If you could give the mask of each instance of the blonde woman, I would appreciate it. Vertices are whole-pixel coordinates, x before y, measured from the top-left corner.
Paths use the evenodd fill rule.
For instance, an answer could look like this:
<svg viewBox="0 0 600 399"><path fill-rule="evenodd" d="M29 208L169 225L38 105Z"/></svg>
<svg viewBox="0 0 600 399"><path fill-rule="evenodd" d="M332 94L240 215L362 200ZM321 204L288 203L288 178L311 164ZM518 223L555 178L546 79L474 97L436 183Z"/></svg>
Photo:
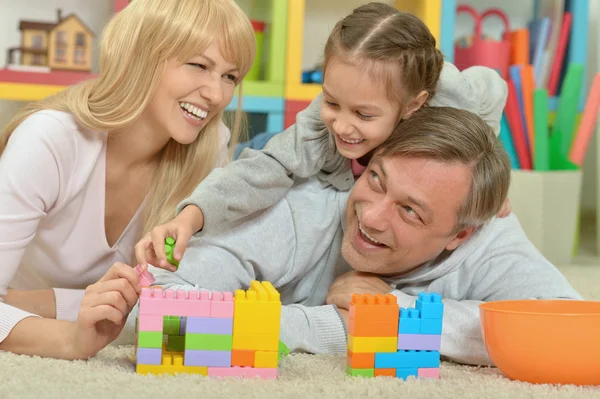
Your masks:
<svg viewBox="0 0 600 399"><path fill-rule="evenodd" d="M100 43L100 76L25 108L0 134L0 298L0 349L16 353L68 359L88 358L117 337L139 291L139 280L135 271L125 264L133 259L133 246L144 232L173 218L176 207L214 168L228 159L228 147L235 148L239 121L237 117L231 136L222 123L223 110L233 97L234 90L250 68L254 57L255 40L250 22L233 0L135 0L108 23Z"/></svg>

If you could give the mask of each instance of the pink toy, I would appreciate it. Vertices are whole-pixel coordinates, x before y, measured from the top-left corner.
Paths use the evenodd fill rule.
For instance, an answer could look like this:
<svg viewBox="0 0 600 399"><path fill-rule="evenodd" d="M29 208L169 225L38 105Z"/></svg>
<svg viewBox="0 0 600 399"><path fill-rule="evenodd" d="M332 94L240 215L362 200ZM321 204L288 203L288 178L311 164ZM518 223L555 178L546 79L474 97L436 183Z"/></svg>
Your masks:
<svg viewBox="0 0 600 399"><path fill-rule="evenodd" d="M147 270L142 271L141 265L137 265L135 268L136 271L140 277L142 287L148 287L152 285L155 281L155 279L153 275Z"/></svg>
<svg viewBox="0 0 600 399"><path fill-rule="evenodd" d="M466 5L461 5L457 7L457 14L461 12L465 12L471 15L475 22L475 31L473 37L472 44L467 47L456 45L455 49L454 62L458 69L462 70L472 66L479 65L489 67L498 71L502 78L508 79L508 70L510 59L510 30L508 17L502 10L495 8L490 8L480 15L474 8ZM501 40L499 41L488 39L484 39L482 35L482 24L484 19L493 15L498 16L503 22L505 29Z"/></svg>

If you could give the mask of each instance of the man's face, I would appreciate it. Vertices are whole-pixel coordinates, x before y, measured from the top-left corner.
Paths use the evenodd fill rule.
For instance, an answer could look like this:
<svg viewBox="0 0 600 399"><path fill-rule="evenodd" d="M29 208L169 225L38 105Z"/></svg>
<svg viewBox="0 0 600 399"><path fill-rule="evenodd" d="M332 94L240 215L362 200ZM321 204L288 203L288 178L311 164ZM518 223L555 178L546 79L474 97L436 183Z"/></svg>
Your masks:
<svg viewBox="0 0 600 399"><path fill-rule="evenodd" d="M346 212L347 226L342 245L342 255L355 270L385 275L393 275L407 272L438 256L444 249L453 250L472 233L472 229L457 233L453 231L457 222L457 212L466 199L471 186L472 174L470 168L462 164L450 164L419 157L380 156L375 155L367 169L357 181L348 199Z"/></svg>

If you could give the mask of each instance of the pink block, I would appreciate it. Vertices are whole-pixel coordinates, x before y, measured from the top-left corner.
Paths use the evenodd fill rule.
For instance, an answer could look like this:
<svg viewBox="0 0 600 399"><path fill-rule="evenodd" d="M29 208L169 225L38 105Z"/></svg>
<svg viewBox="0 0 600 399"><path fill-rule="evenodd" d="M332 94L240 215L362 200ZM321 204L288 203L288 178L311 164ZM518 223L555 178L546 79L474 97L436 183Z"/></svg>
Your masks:
<svg viewBox="0 0 600 399"><path fill-rule="evenodd" d="M217 367L208 367L208 377L240 377L251 378L258 377L264 379L277 379L277 368L263 368L241 367L229 367L225 368Z"/></svg>
<svg viewBox="0 0 600 399"><path fill-rule="evenodd" d="M137 265L135 268L136 271L140 277L141 286L144 287L148 287L152 285L155 281L154 275L147 270L146 270L142 272L141 269L141 265Z"/></svg>
<svg viewBox="0 0 600 399"><path fill-rule="evenodd" d="M418 371L418 377L421 378L428 378L439 379L440 377L440 369L438 368L419 368Z"/></svg>
<svg viewBox="0 0 600 399"><path fill-rule="evenodd" d="M210 313L210 293L207 291L187 291L179 290L176 292L170 289L164 290L159 287L143 287L140 298L139 313L166 316L180 316L203 317L209 317Z"/></svg>
<svg viewBox="0 0 600 399"><path fill-rule="evenodd" d="M234 314L233 292L226 292L222 293L217 291L213 291L212 295L210 313L210 318L233 318Z"/></svg>
<svg viewBox="0 0 600 399"><path fill-rule="evenodd" d="M163 317L165 316L146 314L140 314L138 322L138 331L159 332L163 332Z"/></svg>

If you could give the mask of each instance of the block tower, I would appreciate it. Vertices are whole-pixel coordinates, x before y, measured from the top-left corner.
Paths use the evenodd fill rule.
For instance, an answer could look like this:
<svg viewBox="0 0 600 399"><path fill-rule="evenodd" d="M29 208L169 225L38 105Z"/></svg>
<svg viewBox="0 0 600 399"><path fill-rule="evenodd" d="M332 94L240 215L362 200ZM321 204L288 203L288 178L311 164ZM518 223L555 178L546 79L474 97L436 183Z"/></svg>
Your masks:
<svg viewBox="0 0 600 399"><path fill-rule="evenodd" d="M394 295L353 295L350 305L350 315L348 329L347 375L372 377L379 376L389 376L406 379L410 376L428 378L439 378L440 352L443 311L443 304L440 295L435 293L420 293L414 308L400 308Z"/></svg>
<svg viewBox="0 0 600 399"><path fill-rule="evenodd" d="M143 287L139 305L136 372L140 374L162 374L191 373L218 377L231 376L276 378L280 347L279 338L281 307L279 292L268 282L252 281L249 290L237 290L234 297L232 292L186 291L163 290L159 287ZM145 281L153 281L146 274Z"/></svg>

